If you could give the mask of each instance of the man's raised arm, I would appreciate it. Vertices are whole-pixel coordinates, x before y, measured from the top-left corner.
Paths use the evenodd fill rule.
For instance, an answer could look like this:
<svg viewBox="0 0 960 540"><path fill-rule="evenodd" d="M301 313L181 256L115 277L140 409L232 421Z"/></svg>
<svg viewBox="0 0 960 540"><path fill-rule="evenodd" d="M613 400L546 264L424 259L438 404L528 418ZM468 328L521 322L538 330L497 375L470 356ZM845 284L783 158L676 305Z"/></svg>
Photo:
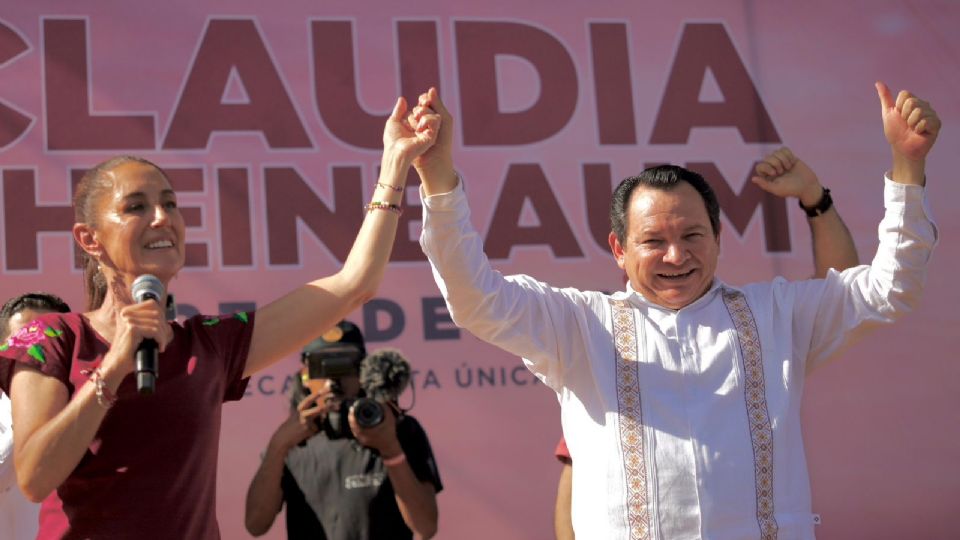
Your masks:
<svg viewBox="0 0 960 540"><path fill-rule="evenodd" d="M430 108L441 116L441 123L436 142L430 149L415 160L413 165L420 177L425 194L427 196L451 192L456 186L458 181L453 162L453 118L442 102L436 88L430 88L427 92L421 95L414 110L415 115L420 108Z"/></svg>
<svg viewBox="0 0 960 540"><path fill-rule="evenodd" d="M807 214L812 237L815 270L814 277L823 278L831 267L839 271L859 264L857 252L851 235L832 202L828 191L821 184L815 173L802 161L797 158L789 148L783 147L767 155L756 165L755 174L751 179L754 183L769 193L785 198L795 197Z"/></svg>

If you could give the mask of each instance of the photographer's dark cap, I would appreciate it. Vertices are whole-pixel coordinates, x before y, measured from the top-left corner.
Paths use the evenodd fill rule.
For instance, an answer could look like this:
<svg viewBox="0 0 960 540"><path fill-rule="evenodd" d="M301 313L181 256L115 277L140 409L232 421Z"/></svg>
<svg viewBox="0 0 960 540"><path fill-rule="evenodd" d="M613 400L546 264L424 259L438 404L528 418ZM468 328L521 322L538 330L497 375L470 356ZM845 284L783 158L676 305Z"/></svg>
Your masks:
<svg viewBox="0 0 960 540"><path fill-rule="evenodd" d="M311 353L334 349L351 348L355 349L359 354L358 358L362 358L366 356L366 351L363 336L359 328L353 323L349 321L343 320L317 338L306 345L303 350L302 358Z"/></svg>

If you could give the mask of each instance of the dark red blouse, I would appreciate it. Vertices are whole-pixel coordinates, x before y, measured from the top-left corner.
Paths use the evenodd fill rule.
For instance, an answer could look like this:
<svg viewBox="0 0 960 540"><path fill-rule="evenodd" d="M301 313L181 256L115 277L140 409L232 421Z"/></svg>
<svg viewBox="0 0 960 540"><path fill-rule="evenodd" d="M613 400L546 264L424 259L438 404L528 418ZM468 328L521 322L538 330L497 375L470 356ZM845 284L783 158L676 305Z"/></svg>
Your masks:
<svg viewBox="0 0 960 540"><path fill-rule="evenodd" d="M221 317L198 316L173 325L174 339L160 357L156 393L147 397L137 394L133 375L124 380L117 391L118 401L108 412L86 454L64 483L42 503L38 539L73 538L203 539L220 538L216 518L216 477L222 402L242 398L248 380L242 377L254 325L254 314L240 313ZM0 347L0 387L7 392L15 362L27 364L62 382L72 397L76 388L87 383L91 371L99 365L110 346L80 314L47 314L21 330ZM31 398L11 395L14 400Z"/></svg>

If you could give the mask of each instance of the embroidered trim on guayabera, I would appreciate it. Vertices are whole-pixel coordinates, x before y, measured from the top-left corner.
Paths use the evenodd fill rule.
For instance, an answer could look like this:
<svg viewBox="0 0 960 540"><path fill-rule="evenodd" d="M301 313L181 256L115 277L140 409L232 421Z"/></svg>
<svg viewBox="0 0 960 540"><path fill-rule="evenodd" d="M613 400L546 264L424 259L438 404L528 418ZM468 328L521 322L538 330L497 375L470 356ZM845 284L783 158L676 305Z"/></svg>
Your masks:
<svg viewBox="0 0 960 540"><path fill-rule="evenodd" d="M723 289L723 301L734 323L739 344L745 377L745 397L749 427L754 456L757 511L757 518L761 533L761 540L776 540L778 532L778 525L774 516L773 473L773 441L772 428L765 395L765 382L759 337L754 317L742 293L731 289Z"/></svg>
<svg viewBox="0 0 960 540"><path fill-rule="evenodd" d="M620 447L626 475L626 487L629 535L630 540L647 540L651 538L651 524L648 500L648 482L645 458L644 435L639 383L638 346L634 310L623 300L611 300L613 311L613 330L616 349L616 373Z"/></svg>

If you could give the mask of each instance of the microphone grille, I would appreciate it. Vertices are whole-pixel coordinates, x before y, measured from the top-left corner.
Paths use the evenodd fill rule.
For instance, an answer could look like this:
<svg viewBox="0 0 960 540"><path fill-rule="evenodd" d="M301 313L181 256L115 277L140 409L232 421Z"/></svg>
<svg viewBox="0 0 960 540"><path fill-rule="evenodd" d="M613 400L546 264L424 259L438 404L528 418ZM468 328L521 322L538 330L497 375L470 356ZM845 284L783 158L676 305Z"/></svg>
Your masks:
<svg viewBox="0 0 960 540"><path fill-rule="evenodd" d="M396 349L384 348L376 351L367 356L361 363L359 377L361 386L367 393L367 397L385 397L393 400L402 393L408 385L411 374L411 367L400 351Z"/></svg>
<svg viewBox="0 0 960 540"><path fill-rule="evenodd" d="M164 291L164 287L161 281L153 275L145 274L136 278L131 287L131 293L134 300L139 303L149 299L153 299L158 301L163 297Z"/></svg>

